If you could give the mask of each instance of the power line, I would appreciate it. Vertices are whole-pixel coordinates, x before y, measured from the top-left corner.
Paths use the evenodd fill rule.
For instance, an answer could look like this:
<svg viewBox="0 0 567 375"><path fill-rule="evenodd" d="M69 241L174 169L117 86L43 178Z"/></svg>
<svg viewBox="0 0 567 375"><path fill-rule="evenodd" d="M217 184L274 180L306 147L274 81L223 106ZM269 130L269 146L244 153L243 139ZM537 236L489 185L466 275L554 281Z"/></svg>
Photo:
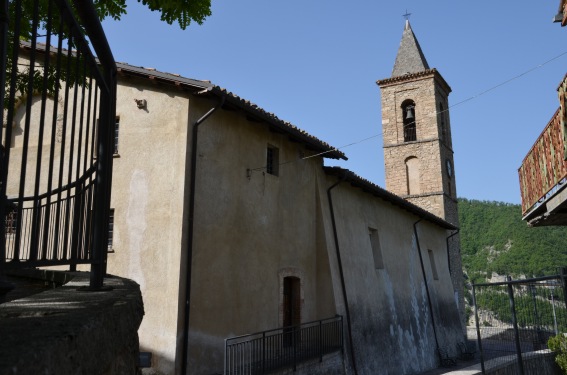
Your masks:
<svg viewBox="0 0 567 375"><path fill-rule="evenodd" d="M432 117L442 113L446 112L450 109L475 99L505 85L530 73L554 61L567 54L567 51L562 53L519 74L513 77L491 87L479 93L452 105L441 111L435 111L425 115L425 117ZM376 134L360 140L335 148L315 154L303 157L295 160L283 162L277 165L280 166L324 155L328 153L339 151L345 148L360 144L366 141L380 136L382 134ZM248 169L251 172L265 170L267 166ZM416 124L415 120L414 122L408 124Z"/></svg>

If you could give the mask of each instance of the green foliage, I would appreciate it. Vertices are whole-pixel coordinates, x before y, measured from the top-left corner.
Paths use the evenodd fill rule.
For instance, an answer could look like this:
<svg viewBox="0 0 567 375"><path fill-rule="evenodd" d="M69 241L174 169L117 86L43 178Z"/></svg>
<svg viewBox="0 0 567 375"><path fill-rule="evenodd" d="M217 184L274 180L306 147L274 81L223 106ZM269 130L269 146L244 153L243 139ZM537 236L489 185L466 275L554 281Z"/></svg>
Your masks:
<svg viewBox="0 0 567 375"><path fill-rule="evenodd" d="M161 20L171 24L176 21L177 21L181 29L186 29L192 20L200 24L204 21L206 17L211 15L211 0L137 0L148 7L152 11L161 11Z"/></svg>
<svg viewBox="0 0 567 375"><path fill-rule="evenodd" d="M44 0L37 2L30 0L23 0L20 4L13 1L8 3L8 40L6 66L6 76L10 77L12 71L15 70L15 94L18 101L29 94L28 82L32 82L31 93L46 91L48 95L54 95L55 90L61 87L61 82L66 82L71 88L74 84L81 85L87 84L85 77L81 77L76 73L78 65L62 62L62 75L56 78L54 66L47 68L43 67L44 61L36 61L35 70L31 74L28 66L20 66L20 60L15 66L13 59L13 47L19 40L28 41L32 40L35 33L40 33L50 34L62 40L69 40L69 32L67 28L60 25L60 18L56 16L57 9L52 1ZM186 29L192 21L202 24L206 17L211 15L211 0L139 0L150 10L161 12L161 19L169 24L177 22L181 29ZM110 17L118 21L127 11L126 0L94 0L94 6L101 20ZM7 79L5 83L4 108L8 107L9 90L11 80ZM76 50L76 46L62 44L64 48ZM46 39L46 43L51 44L51 39ZM19 30L17 36L15 30ZM29 79L33 76L33 82ZM63 60L68 58L64 55Z"/></svg>
<svg viewBox="0 0 567 375"><path fill-rule="evenodd" d="M562 370L564 374L567 374L567 337L561 333L556 336L551 337L548 341L548 348L554 352L558 353L555 359L556 362Z"/></svg>
<svg viewBox="0 0 567 375"><path fill-rule="evenodd" d="M557 273L557 267L567 266L567 254L566 247L567 227L548 227L530 228L521 218L521 209L520 205L498 202L481 201L459 198L459 210L461 246L463 264L472 282L481 282L481 276L489 276L493 272L503 275L510 275L514 276L523 275L530 277Z"/></svg>

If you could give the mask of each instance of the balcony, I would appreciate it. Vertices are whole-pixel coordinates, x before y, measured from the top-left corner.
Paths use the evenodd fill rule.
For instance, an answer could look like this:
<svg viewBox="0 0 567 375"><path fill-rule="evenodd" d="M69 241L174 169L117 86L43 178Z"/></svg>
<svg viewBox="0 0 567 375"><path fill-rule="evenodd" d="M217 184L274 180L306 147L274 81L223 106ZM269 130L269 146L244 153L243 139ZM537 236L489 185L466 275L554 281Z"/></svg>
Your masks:
<svg viewBox="0 0 567 375"><path fill-rule="evenodd" d="M520 191L521 189L523 221L525 220L532 226L559 225L567 225L567 172L566 125L565 97L567 90L567 77L566 75L558 89L561 106L556 112L528 153L519 169Z"/></svg>

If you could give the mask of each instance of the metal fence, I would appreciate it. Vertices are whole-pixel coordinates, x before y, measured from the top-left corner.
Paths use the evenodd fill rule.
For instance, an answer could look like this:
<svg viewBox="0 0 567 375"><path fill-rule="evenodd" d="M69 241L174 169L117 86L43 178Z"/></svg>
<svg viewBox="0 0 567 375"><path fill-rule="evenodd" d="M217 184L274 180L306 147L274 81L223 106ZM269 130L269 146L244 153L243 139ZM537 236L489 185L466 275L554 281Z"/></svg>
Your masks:
<svg viewBox="0 0 567 375"><path fill-rule="evenodd" d="M91 263L91 288L101 288L105 269L114 135L116 84L116 65L92 1L74 0L72 5L65 0L0 0L0 50L2 54L0 65L2 100L0 104L2 111L0 166L0 236L4 238L0 245L0 289L7 284L1 280L7 269L55 265L69 265L72 270L80 263Z"/></svg>
<svg viewBox="0 0 567 375"><path fill-rule="evenodd" d="M565 279L565 268L559 275L520 280L512 280L509 276L505 282L478 284L473 284L473 295L478 343L481 356L482 370L485 374L485 362L489 360L494 364L503 363L509 363L511 358L515 368L514 373L522 375L530 372L531 368L539 365L537 360L524 361L527 353L547 349L547 342L550 337L562 332L567 332L567 317Z"/></svg>
<svg viewBox="0 0 567 375"><path fill-rule="evenodd" d="M301 325L282 328L231 338L225 340L225 353L224 374L264 374L275 370L289 368L296 370L298 364L304 361L317 358L322 361L323 355L337 351L343 351L343 334L342 315L333 318L306 323Z"/></svg>

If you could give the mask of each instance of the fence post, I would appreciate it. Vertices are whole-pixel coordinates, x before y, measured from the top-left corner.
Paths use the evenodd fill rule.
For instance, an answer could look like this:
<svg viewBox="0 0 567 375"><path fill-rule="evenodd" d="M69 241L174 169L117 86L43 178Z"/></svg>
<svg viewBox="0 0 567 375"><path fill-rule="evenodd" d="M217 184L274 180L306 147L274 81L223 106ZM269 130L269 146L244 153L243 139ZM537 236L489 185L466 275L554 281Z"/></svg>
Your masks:
<svg viewBox="0 0 567 375"><path fill-rule="evenodd" d="M484 359L484 355L483 350L482 343L478 313L478 309L476 299L476 289L474 283L472 286L473 307L474 305L475 319L478 345L480 354L481 364L481 368L482 374L485 374Z"/></svg>
<svg viewBox="0 0 567 375"><path fill-rule="evenodd" d="M5 279L6 247L6 210L7 206L6 185L4 181L6 174L4 147L0 144L0 175L2 179L0 182L0 303L4 302L5 295L15 287ZM0 63L0 113L4 113L4 103L5 91L8 35L8 27L9 17L7 0L2 0L0 7L0 53L2 53ZM2 116L0 127L0 141L2 140L4 121Z"/></svg>
<svg viewBox="0 0 567 375"><path fill-rule="evenodd" d="M293 368L294 372L296 371L297 367L297 360L296 356L297 348L297 336L296 331L297 327L293 327L295 328L292 328L292 336L293 356Z"/></svg>
<svg viewBox="0 0 567 375"><path fill-rule="evenodd" d="M515 336L515 342L517 354L519 370L519 375L523 375L525 374L524 370L523 363L521 348L519 335L519 331L517 322L515 305L513 288L511 282L512 281L510 276L507 276L507 282L508 294L510 302L510 307L512 316L512 320Z"/></svg>
<svg viewBox="0 0 567 375"><path fill-rule="evenodd" d="M227 343L228 339L225 339L224 342L224 365L223 374L226 375L227 373L227 362L228 356Z"/></svg>
<svg viewBox="0 0 567 375"><path fill-rule="evenodd" d="M560 276L562 285L564 300L564 302L567 309L567 267L561 267L560 270Z"/></svg>
<svg viewBox="0 0 567 375"><path fill-rule="evenodd" d="M266 341L265 343L266 338L266 334L265 330L262 334L262 374L266 373L265 372L266 350Z"/></svg>
<svg viewBox="0 0 567 375"><path fill-rule="evenodd" d="M323 337L322 326L322 322L320 319L319 324L319 346L320 362L322 362L323 356Z"/></svg>

